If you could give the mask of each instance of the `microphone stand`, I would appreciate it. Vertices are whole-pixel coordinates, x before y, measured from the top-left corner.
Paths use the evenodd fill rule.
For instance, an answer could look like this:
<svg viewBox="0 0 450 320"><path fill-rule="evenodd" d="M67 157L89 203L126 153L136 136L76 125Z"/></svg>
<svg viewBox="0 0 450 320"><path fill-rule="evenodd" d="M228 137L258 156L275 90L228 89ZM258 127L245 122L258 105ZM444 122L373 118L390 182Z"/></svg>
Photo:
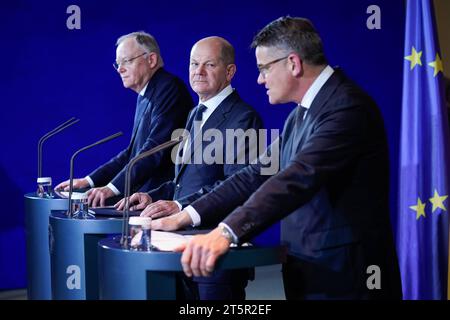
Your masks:
<svg viewBox="0 0 450 320"><path fill-rule="evenodd" d="M72 118L63 123L57 127L50 131L40 138L39 142L38 143L38 178L42 177L42 152L43 144L47 139L56 134L71 126L79 121L80 120L73 117Z"/></svg>
<svg viewBox="0 0 450 320"><path fill-rule="evenodd" d="M138 155L130 161L127 167L125 179L125 184L124 188L125 192L124 196L125 202L122 226L122 234L121 238L120 243L125 250L128 246L128 230L129 208L129 203L130 191L131 170L137 161L141 160L141 159L156 153L167 148L174 146L182 141L183 141L184 137L180 135L177 139L170 140L155 147Z"/></svg>
<svg viewBox="0 0 450 320"><path fill-rule="evenodd" d="M83 151L84 151L93 147L111 140L122 135L124 133L120 132L119 132L114 134L96 142L92 144L82 148L76 151L71 158L70 163L70 176L69 197L69 207L68 212L67 214L69 218L72 218L72 202L73 182L74 160L77 155Z"/></svg>

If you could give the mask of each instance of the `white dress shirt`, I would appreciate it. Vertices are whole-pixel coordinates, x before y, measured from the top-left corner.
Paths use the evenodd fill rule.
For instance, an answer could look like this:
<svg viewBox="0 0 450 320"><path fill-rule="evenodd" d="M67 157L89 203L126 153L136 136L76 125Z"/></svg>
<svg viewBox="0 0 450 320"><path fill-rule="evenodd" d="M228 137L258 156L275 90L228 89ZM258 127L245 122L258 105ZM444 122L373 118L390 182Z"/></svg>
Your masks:
<svg viewBox="0 0 450 320"><path fill-rule="evenodd" d="M202 119L200 125L201 129L211 115L224 100L233 92L233 88L229 85L223 89L223 90L213 97L205 101L199 101L198 105L203 104L207 109L203 112ZM189 214L193 222L192 226L198 226L201 222L200 216L195 209L191 206L187 206L185 209ZM183 210L181 204L177 201L174 202L178 205L180 210ZM184 157L184 153L186 149L186 145L183 148L183 159ZM184 143L187 144L189 142L187 141Z"/></svg>
<svg viewBox="0 0 450 320"><path fill-rule="evenodd" d="M320 90L326 82L331 76L335 72L331 66L327 65L322 71L319 75L314 81L303 97L300 104L303 107L307 109L305 113L303 118L305 117L315 98ZM233 237L233 242L238 244L238 239L236 235L232 229L226 224L222 222L219 225L225 228L230 232ZM193 207L191 207L194 212L199 216L199 215ZM191 213L188 214L192 217Z"/></svg>

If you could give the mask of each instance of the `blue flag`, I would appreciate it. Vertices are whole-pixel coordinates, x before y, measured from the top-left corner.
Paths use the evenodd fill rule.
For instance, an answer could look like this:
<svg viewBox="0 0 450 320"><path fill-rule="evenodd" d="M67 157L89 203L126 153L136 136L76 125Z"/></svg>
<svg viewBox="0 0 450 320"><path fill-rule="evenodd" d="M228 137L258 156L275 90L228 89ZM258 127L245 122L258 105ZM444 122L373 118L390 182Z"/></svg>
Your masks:
<svg viewBox="0 0 450 320"><path fill-rule="evenodd" d="M399 201L397 243L404 299L447 299L448 253L448 220L450 180L449 174L450 162L449 127L444 96L443 69L434 20L434 12L431 0L407 0L404 58L402 109L399 180Z"/></svg>

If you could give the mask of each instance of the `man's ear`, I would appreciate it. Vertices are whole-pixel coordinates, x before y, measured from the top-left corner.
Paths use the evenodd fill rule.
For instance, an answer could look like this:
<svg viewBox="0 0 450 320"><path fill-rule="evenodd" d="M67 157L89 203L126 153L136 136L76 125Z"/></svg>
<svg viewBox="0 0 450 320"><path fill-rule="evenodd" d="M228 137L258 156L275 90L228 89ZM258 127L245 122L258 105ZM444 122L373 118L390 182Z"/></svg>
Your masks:
<svg viewBox="0 0 450 320"><path fill-rule="evenodd" d="M296 77L302 74L303 72L303 62L301 58L301 57L294 53L291 53L288 57L288 62L290 70L293 76Z"/></svg>
<svg viewBox="0 0 450 320"><path fill-rule="evenodd" d="M153 52L150 52L148 55L147 60L149 64L152 69L156 67L158 64L158 60L159 58L157 54Z"/></svg>
<svg viewBox="0 0 450 320"><path fill-rule="evenodd" d="M228 82L231 82L232 78L233 78L236 71L236 65L234 64L228 64L226 68L226 77Z"/></svg>

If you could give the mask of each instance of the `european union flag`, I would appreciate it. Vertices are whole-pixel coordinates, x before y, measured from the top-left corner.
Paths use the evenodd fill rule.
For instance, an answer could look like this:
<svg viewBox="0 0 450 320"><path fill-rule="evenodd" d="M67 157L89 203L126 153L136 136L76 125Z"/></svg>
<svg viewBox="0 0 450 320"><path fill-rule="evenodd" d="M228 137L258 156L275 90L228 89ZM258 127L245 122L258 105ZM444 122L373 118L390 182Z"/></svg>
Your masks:
<svg viewBox="0 0 450 320"><path fill-rule="evenodd" d="M407 0L407 7L403 80L403 93L401 127L399 198L398 236L397 241L400 267L402 278L403 294L405 299L447 299L448 243L448 217L450 181L449 173L450 157L449 132L446 109L444 98L443 71L437 36L435 30L433 5L431 0Z"/></svg>

